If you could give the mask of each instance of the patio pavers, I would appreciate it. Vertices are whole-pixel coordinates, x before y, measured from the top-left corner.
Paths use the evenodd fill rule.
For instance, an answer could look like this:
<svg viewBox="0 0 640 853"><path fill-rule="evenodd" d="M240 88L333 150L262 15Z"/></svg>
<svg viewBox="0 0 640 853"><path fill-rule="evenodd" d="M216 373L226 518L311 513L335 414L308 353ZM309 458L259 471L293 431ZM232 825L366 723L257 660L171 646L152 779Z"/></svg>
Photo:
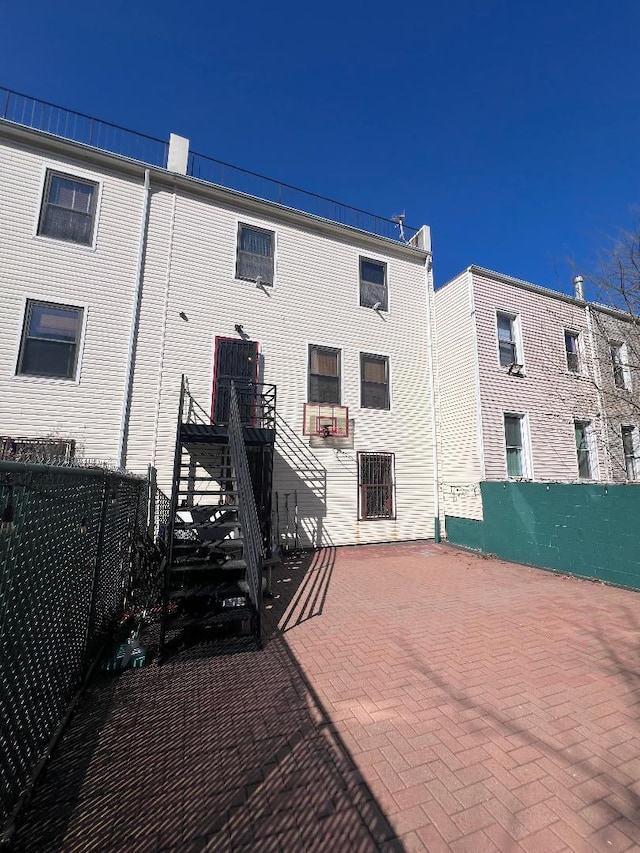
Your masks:
<svg viewBox="0 0 640 853"><path fill-rule="evenodd" d="M181 655L172 662L93 681L24 817L16 847L25 850L192 850L521 851L640 850L640 619L638 594L463 553L442 545L420 542L325 550L290 562L275 574L263 652L240 640L229 654L215 656L205 647Z"/></svg>

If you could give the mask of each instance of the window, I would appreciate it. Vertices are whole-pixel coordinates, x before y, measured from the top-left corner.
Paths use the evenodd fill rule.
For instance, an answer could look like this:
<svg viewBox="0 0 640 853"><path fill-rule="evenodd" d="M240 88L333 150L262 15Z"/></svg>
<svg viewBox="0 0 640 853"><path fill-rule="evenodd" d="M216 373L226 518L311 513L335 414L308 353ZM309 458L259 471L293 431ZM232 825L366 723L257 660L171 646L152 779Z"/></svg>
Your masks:
<svg viewBox="0 0 640 853"><path fill-rule="evenodd" d="M506 455L507 463L507 476L510 478L519 478L528 476L527 463L524 441L524 417L515 415L504 415L504 420Z"/></svg>
<svg viewBox="0 0 640 853"><path fill-rule="evenodd" d="M361 256L360 261L360 306L375 308L384 311L388 311L387 276L387 267L386 263L374 261Z"/></svg>
<svg viewBox="0 0 640 853"><path fill-rule="evenodd" d="M46 177L43 200L37 234L84 245L91 245L93 240L94 223L97 194L97 183L81 180L48 170Z"/></svg>
<svg viewBox="0 0 640 853"><path fill-rule="evenodd" d="M369 354L361 352L360 357L361 387L361 407L366 408L388 410L390 406L389 391L389 361L387 357Z"/></svg>
<svg viewBox="0 0 640 853"><path fill-rule="evenodd" d="M590 440L590 422L577 421L574 423L575 429L575 436L577 455L579 479L593 479Z"/></svg>
<svg viewBox="0 0 640 853"><path fill-rule="evenodd" d="M579 334L565 330L564 334L567 365L567 369L571 372L576 373L580 373L579 342Z"/></svg>
<svg viewBox="0 0 640 853"><path fill-rule="evenodd" d="M610 350L614 382L615 386L620 389L629 390L631 386L629 373L627 364L626 347L624 344L610 342Z"/></svg>
<svg viewBox="0 0 640 853"><path fill-rule="evenodd" d="M514 364L521 363L519 356L519 349L517 340L516 317L498 312L497 317L497 328L500 366L504 367L508 367Z"/></svg>
<svg viewBox="0 0 640 853"><path fill-rule="evenodd" d="M640 479L640 462L638 429L633 426L622 426L622 437L626 474L628 480L636 480Z"/></svg>
<svg viewBox="0 0 640 853"><path fill-rule="evenodd" d="M28 300L27 305L17 370L18 375L35 375L71 379L75 378L78 358L79 343L82 325L83 312L81 308Z"/></svg>
<svg viewBox="0 0 640 853"><path fill-rule="evenodd" d="M336 404L341 405L340 350L331 348L309 345L309 381L308 402Z"/></svg>
<svg viewBox="0 0 640 853"><path fill-rule="evenodd" d="M255 281L259 279L261 284L273 286L274 258L274 240L275 236L273 232L245 225L240 223L238 232L236 278L241 279Z"/></svg>
<svg viewBox="0 0 640 853"><path fill-rule="evenodd" d="M395 519L394 481L394 453L358 453L359 499L359 519Z"/></svg>

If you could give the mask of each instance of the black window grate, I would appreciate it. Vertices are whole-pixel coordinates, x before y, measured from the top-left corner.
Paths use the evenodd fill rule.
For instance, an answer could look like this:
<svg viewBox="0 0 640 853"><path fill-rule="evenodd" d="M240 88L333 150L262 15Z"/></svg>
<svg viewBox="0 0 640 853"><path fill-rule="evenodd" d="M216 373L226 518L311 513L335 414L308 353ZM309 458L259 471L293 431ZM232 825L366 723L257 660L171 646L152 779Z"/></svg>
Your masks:
<svg viewBox="0 0 640 853"><path fill-rule="evenodd" d="M358 453L359 497L359 518L364 520L375 519L395 519L396 515L395 498L395 457L393 453L364 453Z"/></svg>

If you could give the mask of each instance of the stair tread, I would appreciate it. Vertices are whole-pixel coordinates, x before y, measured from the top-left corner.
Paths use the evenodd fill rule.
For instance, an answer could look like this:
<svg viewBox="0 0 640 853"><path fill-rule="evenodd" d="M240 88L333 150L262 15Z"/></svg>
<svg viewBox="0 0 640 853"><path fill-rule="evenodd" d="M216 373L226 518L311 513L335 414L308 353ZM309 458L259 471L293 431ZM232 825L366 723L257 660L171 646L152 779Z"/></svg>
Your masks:
<svg viewBox="0 0 640 853"><path fill-rule="evenodd" d="M196 561L190 560L183 563L172 563L168 570L172 573L182 572L215 571L228 571L246 568L246 562L241 559L235 559L217 563L200 560Z"/></svg>

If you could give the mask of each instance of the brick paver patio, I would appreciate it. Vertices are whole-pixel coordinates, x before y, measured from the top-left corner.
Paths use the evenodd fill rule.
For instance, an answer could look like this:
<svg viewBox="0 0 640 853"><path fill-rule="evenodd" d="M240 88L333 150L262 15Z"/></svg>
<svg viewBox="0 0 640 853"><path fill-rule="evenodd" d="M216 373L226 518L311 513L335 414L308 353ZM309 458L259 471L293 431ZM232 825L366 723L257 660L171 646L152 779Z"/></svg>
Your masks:
<svg viewBox="0 0 640 853"><path fill-rule="evenodd" d="M618 851L640 849L640 600L638 594L461 553L432 542L332 549L292 563L276 574L266 648L258 655L247 646L221 657L197 649L169 664L97 679L89 690L35 796L17 838L18 850L397 851Z"/></svg>

